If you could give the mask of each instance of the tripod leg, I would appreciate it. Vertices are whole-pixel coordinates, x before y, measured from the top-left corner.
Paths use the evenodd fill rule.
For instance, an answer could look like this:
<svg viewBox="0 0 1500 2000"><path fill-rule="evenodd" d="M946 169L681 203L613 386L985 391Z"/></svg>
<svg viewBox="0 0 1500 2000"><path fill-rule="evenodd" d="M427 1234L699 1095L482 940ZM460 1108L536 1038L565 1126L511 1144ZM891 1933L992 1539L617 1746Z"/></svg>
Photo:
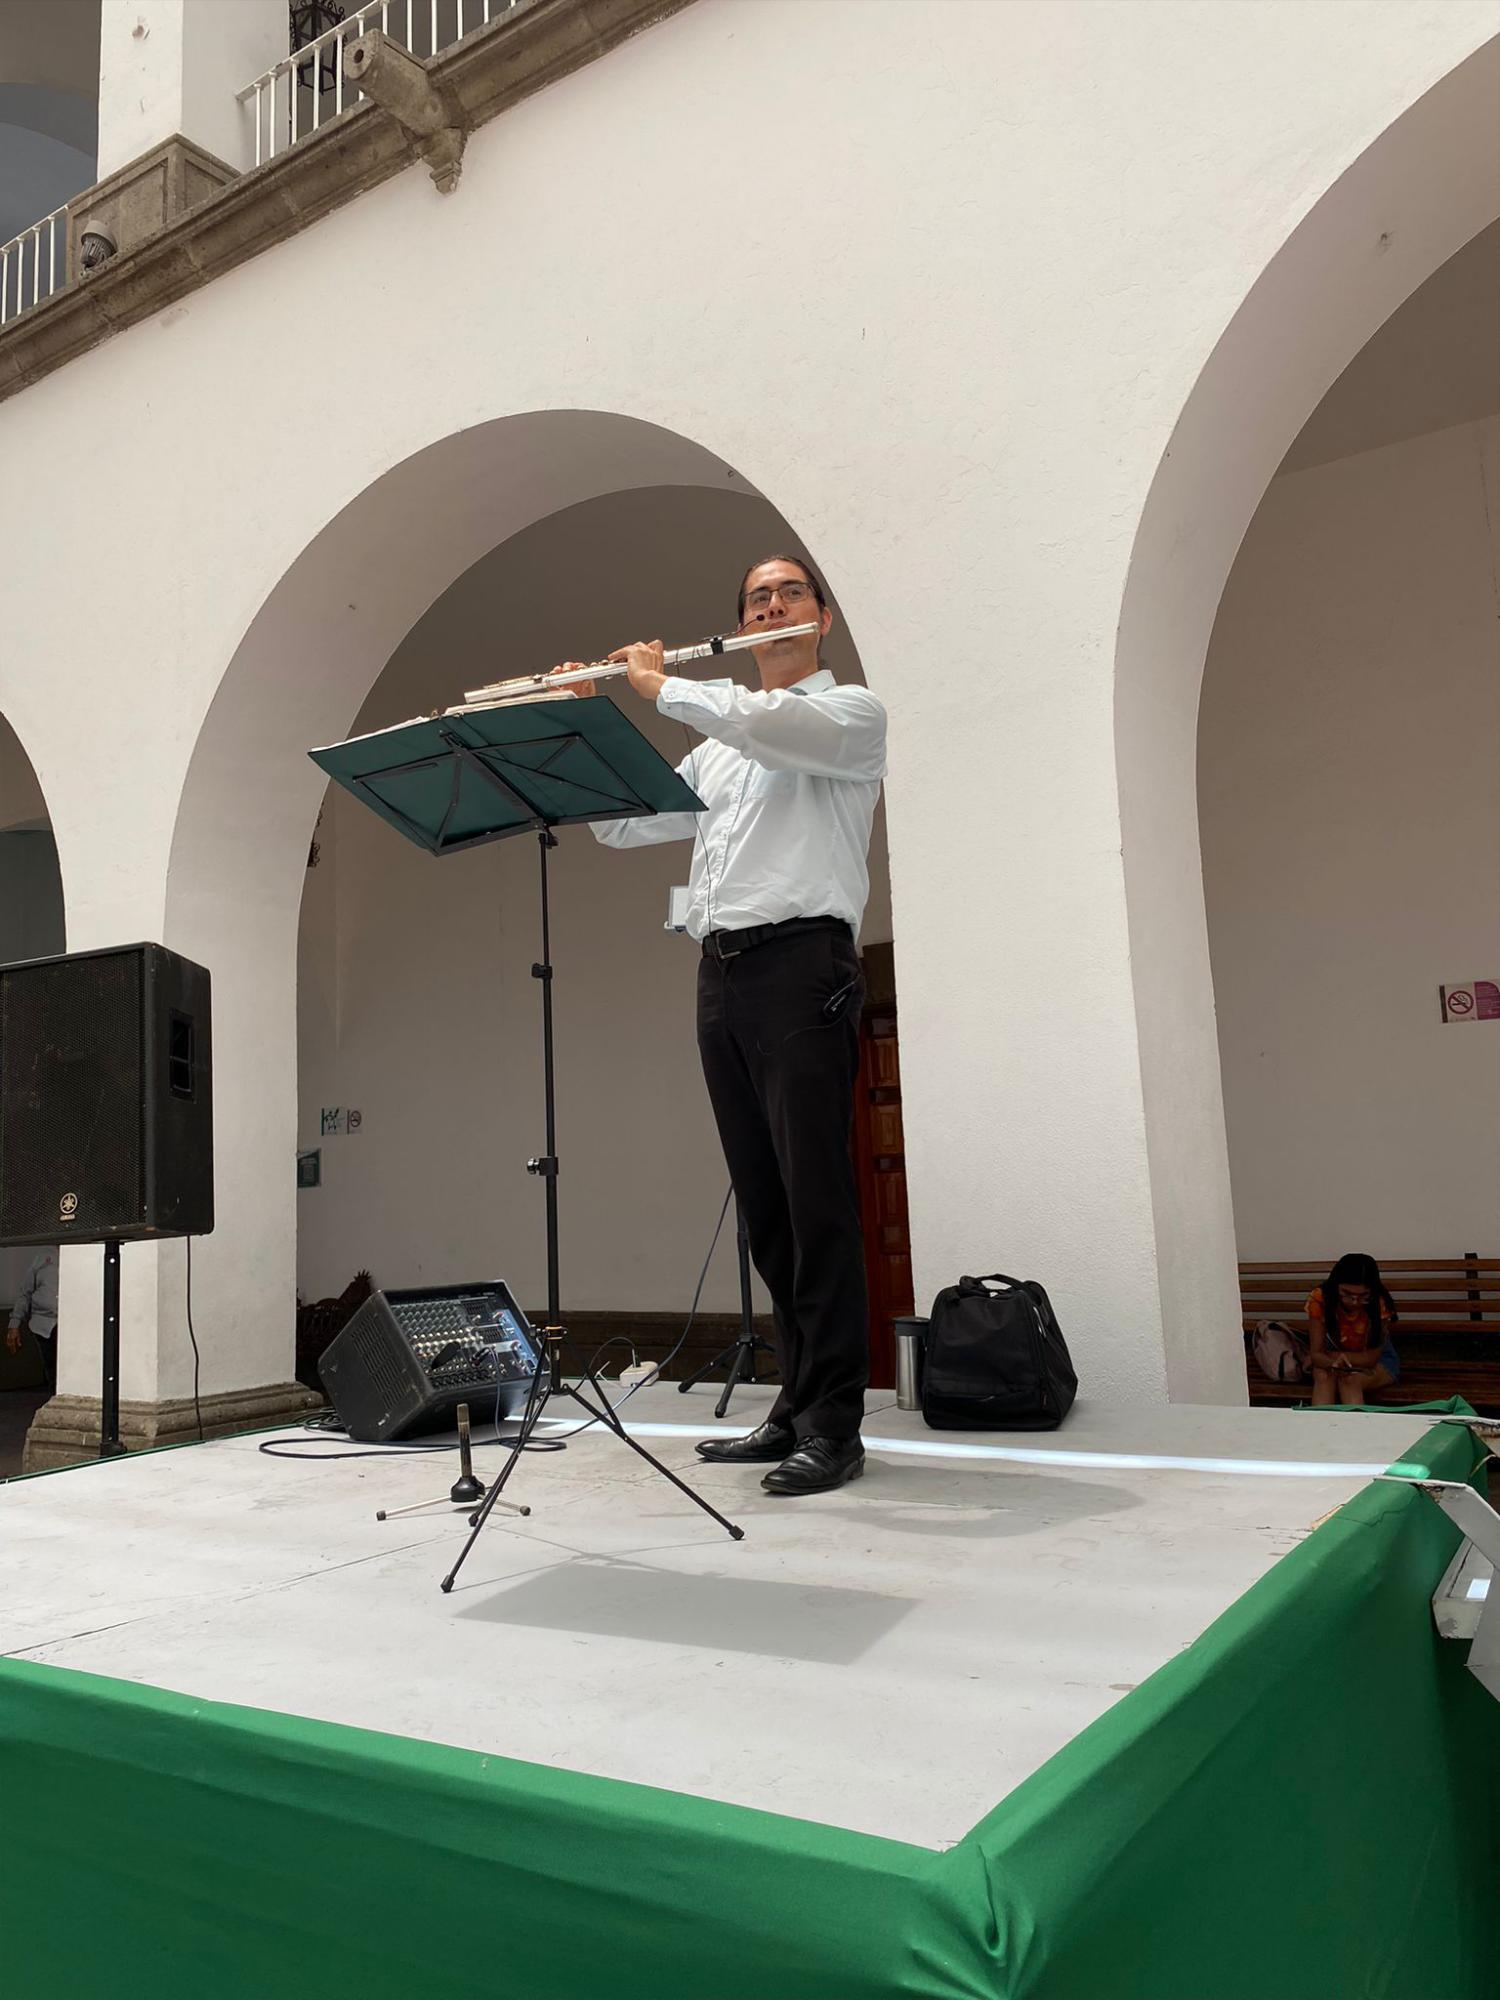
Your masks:
<svg viewBox="0 0 1500 2000"><path fill-rule="evenodd" d="M744 1530L731 1522L629 1434L615 1411L606 1401L592 1372L586 1370L586 1377L601 1403L591 1404L578 1388L570 1388L566 1393L593 1417L607 1426L613 1433L737 1540L744 1538Z"/></svg>
<svg viewBox="0 0 1500 2000"><path fill-rule="evenodd" d="M679 1393L687 1393L721 1366L729 1362L740 1345L740 1341L736 1340L705 1363L691 1375L678 1382Z"/></svg>
<svg viewBox="0 0 1500 2000"><path fill-rule="evenodd" d="M715 1419L722 1419L726 1414L734 1390L742 1379L757 1385L759 1381L756 1364L757 1350L766 1345L755 1331L748 1232L742 1207L736 1198L736 1241L740 1300L741 1332L735 1341L678 1384L680 1393L686 1393L726 1363L729 1372L714 1411Z"/></svg>
<svg viewBox="0 0 1500 2000"><path fill-rule="evenodd" d="M722 1419L726 1413L734 1390L742 1378L756 1382L754 1351L754 1336L749 1341L742 1339L736 1342L734 1350L734 1359L714 1411L715 1419Z"/></svg>
<svg viewBox="0 0 1500 2000"><path fill-rule="evenodd" d="M748 1228L742 1206L736 1197L736 1245L741 1314L741 1343L745 1344L745 1351L736 1358L736 1372L747 1362L749 1381L756 1382L755 1356L756 1336L754 1324L750 1268L750 1254ZM725 1408L737 1377L732 1373L721 1401Z"/></svg>

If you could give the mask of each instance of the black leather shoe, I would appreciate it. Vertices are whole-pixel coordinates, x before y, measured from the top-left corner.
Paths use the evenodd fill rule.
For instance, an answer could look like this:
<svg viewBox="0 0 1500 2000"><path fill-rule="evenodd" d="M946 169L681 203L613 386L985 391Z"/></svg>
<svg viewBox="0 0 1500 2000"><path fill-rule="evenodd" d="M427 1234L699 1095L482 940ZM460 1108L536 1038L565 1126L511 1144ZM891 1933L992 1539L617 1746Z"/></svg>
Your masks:
<svg viewBox="0 0 1500 2000"><path fill-rule="evenodd" d="M797 1441L793 1430L767 1421L747 1435L739 1438L711 1439L697 1443L697 1452L705 1461L738 1464L780 1462L797 1449Z"/></svg>
<svg viewBox="0 0 1500 2000"><path fill-rule="evenodd" d="M797 1495L830 1490L862 1475L864 1468L864 1452L860 1439L840 1440L812 1437L800 1441L795 1451L762 1479L762 1485L770 1494Z"/></svg>

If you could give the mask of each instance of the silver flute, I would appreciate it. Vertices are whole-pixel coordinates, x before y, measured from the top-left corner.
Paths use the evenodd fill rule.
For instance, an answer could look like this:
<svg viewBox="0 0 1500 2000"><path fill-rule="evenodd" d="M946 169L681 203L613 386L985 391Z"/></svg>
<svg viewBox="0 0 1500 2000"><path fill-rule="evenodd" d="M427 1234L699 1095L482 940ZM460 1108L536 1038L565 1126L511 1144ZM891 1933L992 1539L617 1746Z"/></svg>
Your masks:
<svg viewBox="0 0 1500 2000"><path fill-rule="evenodd" d="M566 673L540 673L494 683L466 692L463 707L487 707L510 701L546 698L564 691L571 693L572 684L618 677L628 672L625 662L596 662ZM759 646L778 640L816 633L820 629L816 620L752 633L716 636L695 644L663 652L663 666L669 669L700 659ZM445 713L462 712L459 707Z"/></svg>

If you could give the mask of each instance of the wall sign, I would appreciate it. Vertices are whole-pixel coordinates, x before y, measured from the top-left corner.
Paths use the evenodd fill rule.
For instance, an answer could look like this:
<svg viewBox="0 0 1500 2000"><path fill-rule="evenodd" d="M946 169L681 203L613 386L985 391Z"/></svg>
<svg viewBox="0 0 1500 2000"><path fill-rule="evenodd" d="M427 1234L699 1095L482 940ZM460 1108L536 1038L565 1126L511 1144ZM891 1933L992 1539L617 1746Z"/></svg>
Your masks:
<svg viewBox="0 0 1500 2000"><path fill-rule="evenodd" d="M1500 1020L1500 982L1478 979L1462 984L1448 985L1439 987L1443 1023L1479 1020Z"/></svg>
<svg viewBox="0 0 1500 2000"><path fill-rule="evenodd" d="M298 1189L319 1187L321 1183L321 1156L319 1149L297 1153L297 1185Z"/></svg>

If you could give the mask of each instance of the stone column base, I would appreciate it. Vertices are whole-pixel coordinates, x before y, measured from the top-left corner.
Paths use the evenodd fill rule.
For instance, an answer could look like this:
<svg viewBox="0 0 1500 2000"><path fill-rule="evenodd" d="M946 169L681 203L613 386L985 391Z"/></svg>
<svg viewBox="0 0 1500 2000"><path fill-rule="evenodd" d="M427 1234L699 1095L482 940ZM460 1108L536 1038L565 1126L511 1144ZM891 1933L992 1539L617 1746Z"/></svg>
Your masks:
<svg viewBox="0 0 1500 2000"><path fill-rule="evenodd" d="M28 1473L98 1459L101 1430L101 1398L63 1394L55 1396L38 1411L27 1434L22 1467ZM301 1383L294 1382L206 1395L201 1398L204 1438L295 1422L324 1403L322 1398ZM197 1417L191 1397L158 1402L121 1402L120 1437L129 1451L198 1441Z"/></svg>

